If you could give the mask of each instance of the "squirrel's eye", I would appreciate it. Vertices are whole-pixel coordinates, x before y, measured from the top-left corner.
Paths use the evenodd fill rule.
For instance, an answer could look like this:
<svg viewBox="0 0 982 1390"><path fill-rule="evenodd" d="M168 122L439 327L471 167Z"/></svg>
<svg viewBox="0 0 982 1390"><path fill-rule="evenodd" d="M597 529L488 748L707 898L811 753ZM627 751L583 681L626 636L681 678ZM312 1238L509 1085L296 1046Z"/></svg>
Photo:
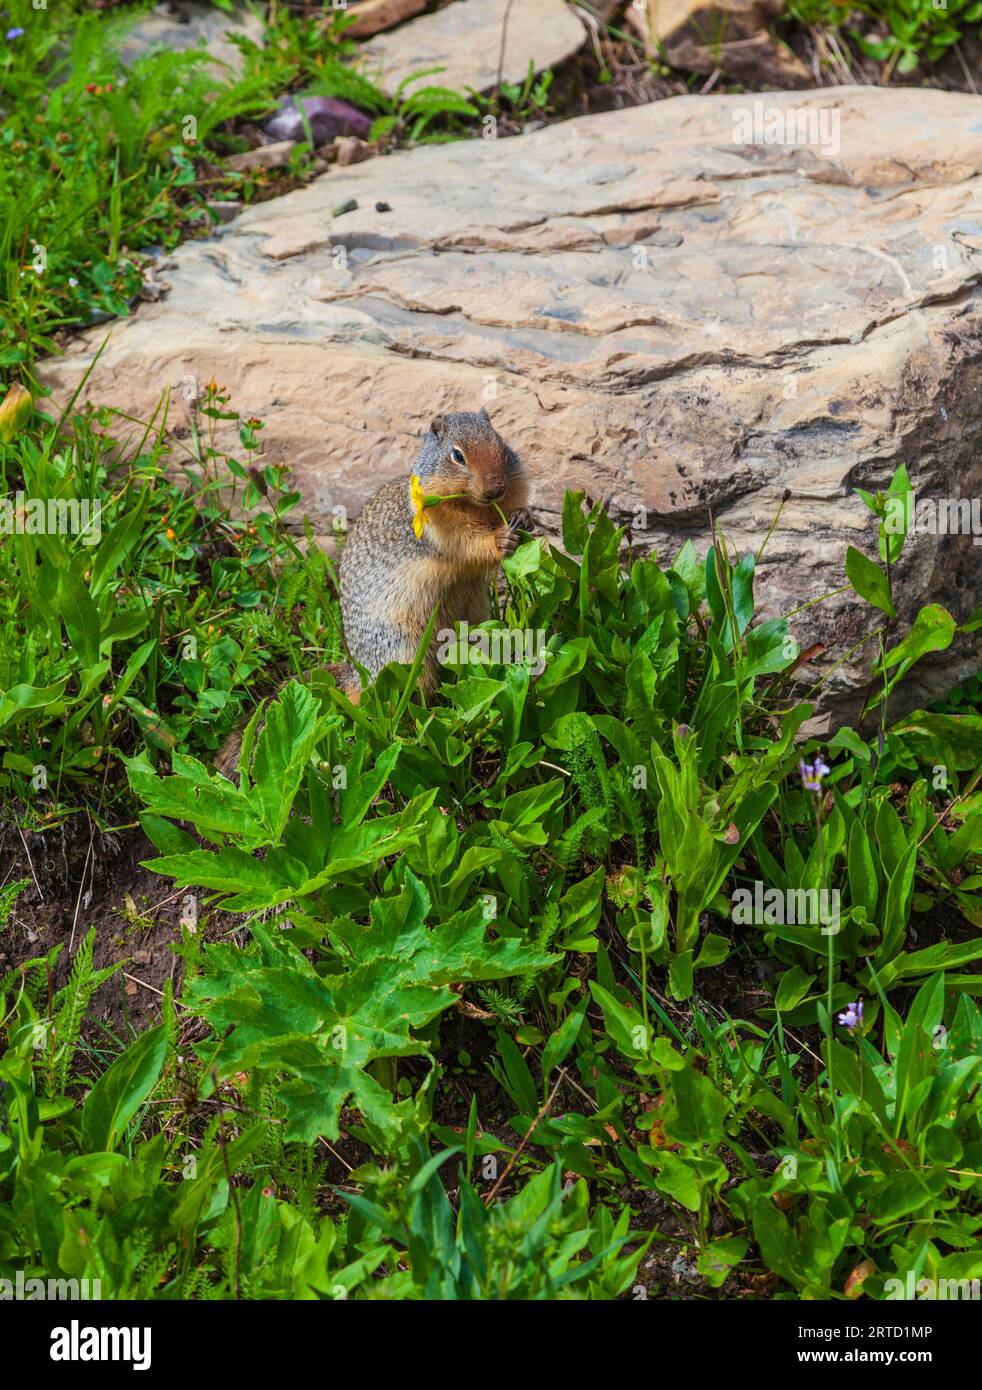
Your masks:
<svg viewBox="0 0 982 1390"><path fill-rule="evenodd" d="M460 450L456 447L451 450L451 457L454 463L462 466L466 466L466 459Z"/></svg>

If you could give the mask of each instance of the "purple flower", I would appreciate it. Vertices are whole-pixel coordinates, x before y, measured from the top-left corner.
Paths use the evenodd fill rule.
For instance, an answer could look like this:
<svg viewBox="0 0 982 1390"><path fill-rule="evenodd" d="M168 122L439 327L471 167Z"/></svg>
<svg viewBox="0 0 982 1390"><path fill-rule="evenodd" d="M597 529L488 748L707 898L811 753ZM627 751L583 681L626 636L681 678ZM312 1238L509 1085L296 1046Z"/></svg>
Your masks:
<svg viewBox="0 0 982 1390"><path fill-rule="evenodd" d="M838 1023L852 1031L863 1024L863 1001L859 1000L853 1003L848 1003L845 1011L838 1015Z"/></svg>
<svg viewBox="0 0 982 1390"><path fill-rule="evenodd" d="M813 792L821 792L823 779L831 770L819 756L813 765L806 764L803 760L798 764L804 788Z"/></svg>
<svg viewBox="0 0 982 1390"><path fill-rule="evenodd" d="M22 36L25 32L24 28L18 27L13 27L7 31L5 36L8 41L12 41Z"/></svg>

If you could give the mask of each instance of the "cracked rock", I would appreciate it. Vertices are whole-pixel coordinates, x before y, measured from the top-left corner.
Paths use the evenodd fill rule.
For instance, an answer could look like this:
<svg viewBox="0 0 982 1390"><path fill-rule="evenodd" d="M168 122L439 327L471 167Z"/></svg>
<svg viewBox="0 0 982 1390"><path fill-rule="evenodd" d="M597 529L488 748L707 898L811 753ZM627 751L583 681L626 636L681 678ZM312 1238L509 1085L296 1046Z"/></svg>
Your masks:
<svg viewBox="0 0 982 1390"><path fill-rule="evenodd" d="M290 194L247 209L231 224L174 252L169 295L117 323L82 395L147 419L168 386L177 423L189 407L175 388L188 376L225 382L237 410L265 418L266 461L290 463L317 531L330 535L335 505L353 515L383 481L407 473L433 414L487 405L497 427L527 460L539 526L556 532L565 487L606 497L616 521L634 527L633 544L669 560L687 537L705 554L712 514L737 552L756 551L789 491L757 573L763 614L786 614L843 585L847 545L876 556L875 524L853 488L882 489L904 461L918 497L977 498L982 490L982 159L977 98L960 94L865 87L760 97L687 97L570 121L519 138L431 145L339 169ZM872 612L843 592L801 611L792 624L801 645L825 648L805 673L811 682L831 671L823 690L829 715L852 717L867 684L872 642L842 660L876 624ZM925 601L944 603L961 622L982 602L981 551L970 536L918 535L909 541L896 573L900 633ZM903 704L924 703L978 666L977 635L915 666ZM59 402L79 386L105 336L105 328L80 336L66 356L42 369ZM353 199L358 207L332 223L331 209Z"/></svg>

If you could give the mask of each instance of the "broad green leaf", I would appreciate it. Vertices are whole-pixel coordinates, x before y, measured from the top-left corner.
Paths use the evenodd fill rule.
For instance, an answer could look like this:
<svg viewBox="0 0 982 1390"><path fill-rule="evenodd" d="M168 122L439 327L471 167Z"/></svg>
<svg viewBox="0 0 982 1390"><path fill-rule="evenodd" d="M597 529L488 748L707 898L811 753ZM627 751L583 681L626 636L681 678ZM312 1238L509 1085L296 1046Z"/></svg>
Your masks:
<svg viewBox="0 0 982 1390"><path fill-rule="evenodd" d="M154 1088L162 1070L167 1047L167 1027L162 1024L139 1035L93 1085L82 1108L82 1131L87 1150L94 1152L115 1149L127 1126Z"/></svg>
<svg viewBox="0 0 982 1390"><path fill-rule="evenodd" d="M948 649L953 639L957 628L955 620L945 608L936 604L930 604L920 609L910 630L902 640L885 654L883 665L888 668L900 664L902 672L906 672L916 661L929 652Z"/></svg>
<svg viewBox="0 0 982 1390"><path fill-rule="evenodd" d="M144 489L135 504L131 504L108 533L103 536L96 552L92 567L92 573L89 587L93 600L97 597L134 548L141 536L146 512L151 494L148 489Z"/></svg>
<svg viewBox="0 0 982 1390"><path fill-rule="evenodd" d="M850 898L852 904L865 909L867 916L871 918L875 910L879 892L878 881L872 851L865 826L857 818L852 827L849 837L847 858Z"/></svg>
<svg viewBox="0 0 982 1390"><path fill-rule="evenodd" d="M541 1073L545 1087L553 1071L561 1065L572 1048L583 1025L588 1000L585 996L563 1021L558 1030L552 1034L543 1048L541 1060Z"/></svg>
<svg viewBox="0 0 982 1390"><path fill-rule="evenodd" d="M296 681L291 681L267 710L264 724L257 737L250 775L249 799L274 841L279 838L290 814L306 764L317 736L317 704L309 689Z"/></svg>
<svg viewBox="0 0 982 1390"><path fill-rule="evenodd" d="M711 1081L690 1065L681 1071L673 1072L671 1080L671 1094L676 1109L664 1125L666 1137L683 1144L697 1146L714 1146L723 1139L723 1121L727 1111L727 1103Z"/></svg>
<svg viewBox="0 0 982 1390"><path fill-rule="evenodd" d="M861 552L850 546L847 550L845 566L846 575L855 592L862 598L891 618L896 616L885 572Z"/></svg>
<svg viewBox="0 0 982 1390"><path fill-rule="evenodd" d="M905 1022L895 1065L896 1110L893 1130L898 1137L904 1136L911 1095L921 1081L929 1075L934 1059L933 1040L934 1030L941 1021L944 1002L944 974L940 973L935 975L920 988L911 1006Z"/></svg>

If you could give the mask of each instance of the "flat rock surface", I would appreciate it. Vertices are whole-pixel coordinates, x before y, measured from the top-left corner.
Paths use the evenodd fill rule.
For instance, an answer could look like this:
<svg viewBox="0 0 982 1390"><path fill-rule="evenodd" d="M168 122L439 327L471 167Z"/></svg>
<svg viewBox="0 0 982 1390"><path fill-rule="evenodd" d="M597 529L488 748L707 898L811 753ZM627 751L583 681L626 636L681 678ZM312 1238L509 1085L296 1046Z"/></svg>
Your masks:
<svg viewBox="0 0 982 1390"><path fill-rule="evenodd" d="M784 613L842 585L847 544L876 554L874 524L852 488L880 489L904 460L918 496L978 497L982 486L982 216L982 101L955 93L854 88L760 97L687 97L560 124L520 138L427 146L330 172L306 188L249 210L209 240L183 244L165 270L171 292L117 324L85 391L88 397L148 419L163 391L174 391L170 421L186 428L188 406L176 389L189 377L226 385L238 410L265 418L267 459L288 461L319 531L328 534L335 505L354 515L378 484L408 472L432 415L486 404L497 427L524 456L534 482L533 507L542 527L556 531L566 486L606 497L618 522L634 522L636 546L670 558L688 536L704 555L713 514L738 552L758 549L787 490L789 497L762 559L758 592L768 613ZM982 551L969 538L920 535L910 544L896 574L902 623L931 599L963 618L982 602ZM825 666L841 659L872 626L868 610L842 594L803 611L794 626L803 646L826 644ZM77 386L107 332L102 325L43 373L61 400ZM822 147L745 143L748 119L761 139L811 111ZM866 646L829 677L830 705L847 706L864 683ZM949 654L938 659L938 685L970 673ZM934 677L927 663L911 698L928 698ZM358 208L332 220L331 209L353 198Z"/></svg>
<svg viewBox="0 0 982 1390"><path fill-rule="evenodd" d="M509 0L455 0L444 8L374 38L362 48L370 71L377 66L382 88L392 93L402 80L414 72L439 66L445 70L425 78L418 86L441 85L460 91L471 89L481 92L494 87L497 82L504 24ZM563 0L516 0L508 15L501 80L517 85L525 81L531 64L537 73L564 61L581 47L587 34L574 9Z"/></svg>

